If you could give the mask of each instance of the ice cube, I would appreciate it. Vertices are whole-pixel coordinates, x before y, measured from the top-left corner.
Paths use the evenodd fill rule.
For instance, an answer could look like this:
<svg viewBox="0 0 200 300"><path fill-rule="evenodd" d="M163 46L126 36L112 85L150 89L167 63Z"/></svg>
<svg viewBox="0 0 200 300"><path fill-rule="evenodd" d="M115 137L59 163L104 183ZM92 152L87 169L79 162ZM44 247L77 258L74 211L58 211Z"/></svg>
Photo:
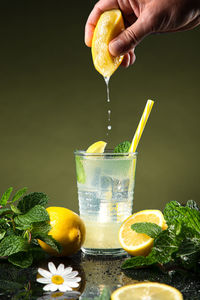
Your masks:
<svg viewBox="0 0 200 300"><path fill-rule="evenodd" d="M113 182L112 189L113 193L117 193L121 191L122 187L121 181L119 179L115 178L113 178Z"/></svg>
<svg viewBox="0 0 200 300"><path fill-rule="evenodd" d="M94 175L91 183L93 187L94 186L96 187L99 186L99 182L100 178L101 170L100 168L96 168L94 171Z"/></svg>
<svg viewBox="0 0 200 300"><path fill-rule="evenodd" d="M111 200L112 198L112 178L108 176L101 176L100 178L100 182L98 192L98 196L100 199L100 201L102 201L106 202Z"/></svg>
<svg viewBox="0 0 200 300"><path fill-rule="evenodd" d="M88 215L88 217L91 215L95 215L96 213L99 209L99 200L97 192L85 191L79 191L79 206L80 214L83 215Z"/></svg>
<svg viewBox="0 0 200 300"><path fill-rule="evenodd" d="M113 179L113 184L112 189L113 199L122 200L125 198L128 198L129 183L129 179L128 178L121 180L114 178Z"/></svg>
<svg viewBox="0 0 200 300"><path fill-rule="evenodd" d="M105 190L111 190L112 188L113 181L112 177L106 176L101 176L100 179L100 189Z"/></svg>
<svg viewBox="0 0 200 300"><path fill-rule="evenodd" d="M124 191L128 191L130 182L129 178L127 178L121 181L122 190Z"/></svg>

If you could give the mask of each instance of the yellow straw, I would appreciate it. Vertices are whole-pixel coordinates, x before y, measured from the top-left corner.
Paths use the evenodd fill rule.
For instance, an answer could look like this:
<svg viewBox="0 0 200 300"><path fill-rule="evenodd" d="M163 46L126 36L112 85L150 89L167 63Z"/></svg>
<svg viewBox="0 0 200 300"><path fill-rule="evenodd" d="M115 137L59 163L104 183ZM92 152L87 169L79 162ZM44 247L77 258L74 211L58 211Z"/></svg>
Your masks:
<svg viewBox="0 0 200 300"><path fill-rule="evenodd" d="M138 126L134 136L130 147L129 152L135 152L137 148L139 142L144 129L149 116L154 103L154 101L150 100L147 101L147 102L143 113Z"/></svg>

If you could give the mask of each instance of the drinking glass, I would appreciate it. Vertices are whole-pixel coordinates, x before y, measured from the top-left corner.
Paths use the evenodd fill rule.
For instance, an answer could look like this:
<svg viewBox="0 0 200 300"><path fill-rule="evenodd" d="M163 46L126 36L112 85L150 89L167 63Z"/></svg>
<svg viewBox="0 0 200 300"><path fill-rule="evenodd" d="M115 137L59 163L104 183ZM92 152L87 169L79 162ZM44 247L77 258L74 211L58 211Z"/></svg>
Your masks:
<svg viewBox="0 0 200 300"><path fill-rule="evenodd" d="M118 233L121 223L132 214L135 179L137 153L114 153L110 152L104 153L88 153L84 151L75 151L75 155L78 195L80 216L86 225L86 238L82 248L82 251L87 254L94 255L112 255L116 256L123 255L127 253L122 249L118 240Z"/></svg>

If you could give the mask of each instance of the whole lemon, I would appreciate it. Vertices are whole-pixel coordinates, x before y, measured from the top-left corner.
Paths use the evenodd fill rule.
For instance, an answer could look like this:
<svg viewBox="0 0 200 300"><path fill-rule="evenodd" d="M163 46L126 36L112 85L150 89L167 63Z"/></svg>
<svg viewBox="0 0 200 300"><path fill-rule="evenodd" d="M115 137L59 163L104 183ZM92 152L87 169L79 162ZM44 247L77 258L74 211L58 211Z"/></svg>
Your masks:
<svg viewBox="0 0 200 300"><path fill-rule="evenodd" d="M48 234L52 236L57 242L59 242L62 247L62 252L60 253L53 249L43 241L39 240L38 241L43 250L51 255L56 256L68 256L76 253L81 247L85 239L85 234L86 232L85 225L81 218L77 214L70 210L66 208L62 207L49 207L46 209L49 215L50 219L50 224L52 228L51 229Z"/></svg>

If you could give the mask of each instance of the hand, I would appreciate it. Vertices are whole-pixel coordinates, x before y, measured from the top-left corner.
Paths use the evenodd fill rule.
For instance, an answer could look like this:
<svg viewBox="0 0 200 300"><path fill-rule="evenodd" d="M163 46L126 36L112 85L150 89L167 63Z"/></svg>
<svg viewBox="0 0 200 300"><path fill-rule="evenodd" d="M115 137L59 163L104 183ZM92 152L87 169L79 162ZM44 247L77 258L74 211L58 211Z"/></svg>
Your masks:
<svg viewBox="0 0 200 300"><path fill-rule="evenodd" d="M174 32L192 29L193 28L200 24L200 0L99 0L96 4L90 14L85 27L85 42L88 47L91 47L92 39L94 30L100 16L105 11L113 9L120 9L123 15L126 29L110 42L109 47L110 53L114 56L118 56L124 54L124 58L122 64L127 67L135 62L134 48L141 42L144 37L150 34L155 33Z"/></svg>

